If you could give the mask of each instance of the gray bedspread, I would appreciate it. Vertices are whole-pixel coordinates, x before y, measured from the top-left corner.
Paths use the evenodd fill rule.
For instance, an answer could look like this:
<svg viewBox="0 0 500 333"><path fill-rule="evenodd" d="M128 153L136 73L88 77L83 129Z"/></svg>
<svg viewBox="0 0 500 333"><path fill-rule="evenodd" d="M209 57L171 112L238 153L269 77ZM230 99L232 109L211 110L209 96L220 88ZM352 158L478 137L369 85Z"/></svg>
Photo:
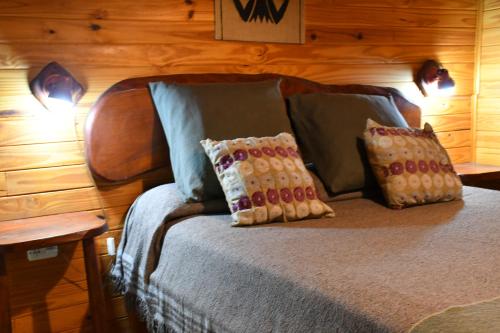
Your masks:
<svg viewBox="0 0 500 333"><path fill-rule="evenodd" d="M218 212L217 203L209 209L177 203L177 210L183 214L172 214L172 208L161 207L173 218L166 218L152 208L167 194L175 197L173 188L158 187L145 194L136 202L128 219L113 274L116 282L126 293L128 299L137 303L152 332L407 332L418 322L450 307L490 300L500 295L500 192L464 187L464 200L417 207L396 211L368 199L355 199L330 203L337 213L336 218L238 228L230 227L230 216L226 214L188 216L190 211L197 215L203 211ZM131 235L134 225L140 225L141 232ZM156 251L150 251L152 241L156 243Z"/></svg>

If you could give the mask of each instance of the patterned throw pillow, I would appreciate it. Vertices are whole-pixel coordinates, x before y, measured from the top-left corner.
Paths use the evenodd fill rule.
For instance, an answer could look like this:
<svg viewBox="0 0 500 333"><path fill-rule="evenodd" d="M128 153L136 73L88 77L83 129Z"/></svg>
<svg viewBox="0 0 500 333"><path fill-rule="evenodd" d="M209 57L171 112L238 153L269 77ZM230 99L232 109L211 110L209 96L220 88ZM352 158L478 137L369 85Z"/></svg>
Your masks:
<svg viewBox="0 0 500 333"><path fill-rule="evenodd" d="M457 175L445 150L440 144L430 125L426 123L423 130L418 129L400 128L382 126L372 120L368 119L364 137L370 164L390 208L401 208L407 206L458 199L462 198L462 184L460 179Z"/></svg>
<svg viewBox="0 0 500 333"><path fill-rule="evenodd" d="M200 141L214 167L215 171L224 191L234 221L233 225L248 225L264 223L274 221L285 221L297 220L312 217L334 217L334 212L330 207L318 199L315 187L312 179L297 151L297 145L292 135L287 133L281 133L274 137L251 138L217 141L208 139Z"/></svg>

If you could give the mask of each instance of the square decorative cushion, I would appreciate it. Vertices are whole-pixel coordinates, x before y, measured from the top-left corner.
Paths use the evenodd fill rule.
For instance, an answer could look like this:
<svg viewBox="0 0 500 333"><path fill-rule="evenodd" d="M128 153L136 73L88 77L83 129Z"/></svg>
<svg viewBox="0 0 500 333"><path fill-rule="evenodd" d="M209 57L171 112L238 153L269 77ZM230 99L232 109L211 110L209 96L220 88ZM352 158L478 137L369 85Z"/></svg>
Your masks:
<svg viewBox="0 0 500 333"><path fill-rule="evenodd" d="M372 118L388 126L407 127L407 123L398 110L391 97L371 95L351 94L331 94L319 93L317 94L300 94L289 97L290 115L301 149L306 161L314 164L319 176L329 191L335 194L368 188L376 186L376 182L371 174L370 167L366 157L362 138L367 119Z"/></svg>
<svg viewBox="0 0 500 333"><path fill-rule="evenodd" d="M334 212L330 207L318 199L313 180L298 153L295 140L291 134L281 133L274 137L266 137L216 141L209 139L200 141L210 159L224 191L234 221L233 225L248 225L264 223L274 221L289 221L315 217L334 217Z"/></svg>
<svg viewBox="0 0 500 333"><path fill-rule="evenodd" d="M153 99L169 144L171 162L175 181L185 201L202 201L219 198L223 198L223 193L213 169L200 144L200 140L210 137L218 140L254 136L273 136L285 131L290 133L291 127L286 112L286 107L279 86L279 80L238 83L220 83L185 85L160 82L150 83L150 87Z"/></svg>
<svg viewBox="0 0 500 333"><path fill-rule="evenodd" d="M379 124L369 118L364 134L366 147L371 166L385 197L387 204L392 208L400 208L413 205L444 201L449 201L462 198L462 184L454 169L446 151L441 145L433 131L432 126L426 123L423 130L418 129L386 127Z"/></svg>

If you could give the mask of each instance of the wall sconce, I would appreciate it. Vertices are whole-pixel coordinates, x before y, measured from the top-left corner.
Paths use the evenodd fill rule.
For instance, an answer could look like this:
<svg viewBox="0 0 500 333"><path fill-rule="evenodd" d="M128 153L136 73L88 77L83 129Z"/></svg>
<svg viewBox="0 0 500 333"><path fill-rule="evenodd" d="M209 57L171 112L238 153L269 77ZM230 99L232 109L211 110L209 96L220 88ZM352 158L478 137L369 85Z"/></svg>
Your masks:
<svg viewBox="0 0 500 333"><path fill-rule="evenodd" d="M50 111L66 111L71 110L84 94L84 89L82 85L72 77L72 75L56 62L51 62L43 68L40 72L30 83L30 88L33 95Z"/></svg>
<svg viewBox="0 0 500 333"><path fill-rule="evenodd" d="M448 70L444 68L437 62L433 60L427 60L422 66L418 72L416 78L416 83L419 88L424 95L424 96L435 95L442 95L449 96L454 93L455 82L450 76Z"/></svg>

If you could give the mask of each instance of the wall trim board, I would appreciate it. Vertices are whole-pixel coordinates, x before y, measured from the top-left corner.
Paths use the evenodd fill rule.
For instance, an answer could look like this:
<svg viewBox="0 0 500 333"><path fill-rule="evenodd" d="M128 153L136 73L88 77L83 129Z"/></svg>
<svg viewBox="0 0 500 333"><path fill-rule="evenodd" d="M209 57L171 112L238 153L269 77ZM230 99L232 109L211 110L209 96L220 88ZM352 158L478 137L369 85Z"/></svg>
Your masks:
<svg viewBox="0 0 500 333"><path fill-rule="evenodd" d="M472 142L472 161L476 163L476 153L477 139L476 135L477 129L477 124L478 100L480 92L481 68L481 56L482 52L483 30L483 22L484 2L484 0L477 1L477 18L476 25L475 48L474 80L474 92L472 96L472 120L471 124Z"/></svg>

